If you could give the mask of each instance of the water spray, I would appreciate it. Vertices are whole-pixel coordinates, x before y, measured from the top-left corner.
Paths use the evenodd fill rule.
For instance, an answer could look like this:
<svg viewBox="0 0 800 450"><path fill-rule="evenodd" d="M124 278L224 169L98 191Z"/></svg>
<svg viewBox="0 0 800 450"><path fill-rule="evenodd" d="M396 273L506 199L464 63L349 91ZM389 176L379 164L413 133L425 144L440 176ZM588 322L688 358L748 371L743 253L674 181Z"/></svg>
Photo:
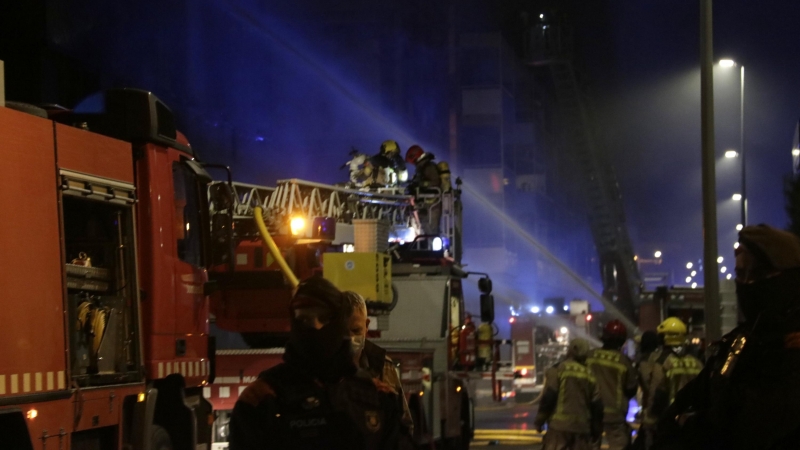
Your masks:
<svg viewBox="0 0 800 450"><path fill-rule="evenodd" d="M622 321L628 329L637 331L638 327L614 305L599 293L590 285L526 231L513 219L501 210L469 184L464 182L462 186L463 190L471 195L496 216L500 218L509 228L531 245L531 246L583 288L593 297L599 301L604 307L610 313L616 318Z"/></svg>
<svg viewBox="0 0 800 450"><path fill-rule="evenodd" d="M242 23L248 26L257 34L277 44L296 57L305 64L333 89L337 91L352 103L366 112L395 136L399 137L407 142L419 142L374 108L365 102L325 67L305 52L300 49L289 40L276 33L272 27L264 23L253 14L245 8L237 6L235 2L218 2L218 6L225 9Z"/></svg>

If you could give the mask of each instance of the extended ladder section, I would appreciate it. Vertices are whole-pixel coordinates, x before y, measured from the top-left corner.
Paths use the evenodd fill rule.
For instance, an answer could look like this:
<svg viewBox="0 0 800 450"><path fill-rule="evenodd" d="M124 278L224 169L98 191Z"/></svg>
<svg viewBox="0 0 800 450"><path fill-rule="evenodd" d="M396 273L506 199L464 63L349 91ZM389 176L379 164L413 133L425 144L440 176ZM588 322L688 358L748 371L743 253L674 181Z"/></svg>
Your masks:
<svg viewBox="0 0 800 450"><path fill-rule="evenodd" d="M269 228L279 232L287 227L293 217L302 217L309 220L319 217L334 218L338 224L351 224L354 219L374 219L386 222L392 231L411 230L414 235L404 234L396 238L407 241L420 234L421 228L417 212L419 208L441 207L441 236L446 241L452 257L458 262L462 255L461 243L462 209L459 189L451 189L446 193L434 188L415 195L405 195L405 188L389 188L373 190L355 189L295 179L278 180L275 188L238 182L230 183L234 194L232 213L234 221L252 221L255 207L260 206L264 212L264 220ZM218 180L212 184L226 183Z"/></svg>
<svg viewBox="0 0 800 450"><path fill-rule="evenodd" d="M570 27L557 15L534 25L529 29L527 46L529 61L534 66L548 66L551 72L562 123L562 143L577 163L583 183L583 190L588 209L590 226L599 256L605 296L632 318L635 305L639 304L640 278L627 228L620 190L613 168L600 152L593 139L586 101L577 82L571 61L572 47L572 35Z"/></svg>
<svg viewBox="0 0 800 450"><path fill-rule="evenodd" d="M640 278L627 228L620 190L615 174L611 165L598 151L593 139L585 105L577 83L571 62L562 60L549 64L552 74L563 122L563 141L576 160L584 183L584 191L588 209L590 226L600 259L605 295L627 313L632 316L635 303L639 300Z"/></svg>
<svg viewBox="0 0 800 450"><path fill-rule="evenodd" d="M338 222L350 223L353 219L374 219L386 221L393 227L407 227L420 228L414 212L414 197L402 194L401 190L396 189L376 190L357 190L296 179L278 180L277 187L270 198L266 211L272 220L283 222L295 215L299 215L310 218L319 217L335 218Z"/></svg>
<svg viewBox="0 0 800 450"><path fill-rule="evenodd" d="M349 222L355 219L375 219L384 220L393 226L419 227L414 212L414 200L411 196L400 194L395 191L363 191L295 179L279 180L276 187L269 187L237 182L231 183L234 196L233 220L252 220L255 207L261 207L264 212L266 222L270 225L286 223L294 216L300 216L308 218L321 217L329 217L341 222ZM214 184L225 183L217 180Z"/></svg>

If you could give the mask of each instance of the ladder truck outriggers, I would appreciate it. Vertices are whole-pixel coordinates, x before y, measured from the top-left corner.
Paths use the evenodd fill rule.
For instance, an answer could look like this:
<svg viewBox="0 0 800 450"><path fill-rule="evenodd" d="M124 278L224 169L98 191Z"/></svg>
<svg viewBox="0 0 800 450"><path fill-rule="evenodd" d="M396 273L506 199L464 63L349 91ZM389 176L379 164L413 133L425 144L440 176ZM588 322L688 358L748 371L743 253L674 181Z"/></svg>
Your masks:
<svg viewBox="0 0 800 450"><path fill-rule="evenodd" d="M232 182L233 201L232 210L236 244L232 271L226 267L210 275L219 284L211 299L220 343L216 353L217 379L203 391L215 408L214 448L227 448L229 415L240 393L261 371L280 363L289 329L288 305L291 293L289 280L320 274L342 289L357 291L367 299L368 313L371 318L370 338L388 351L388 355L395 361L415 425L415 443L424 449L437 442L466 449L474 432L472 380L498 378L497 364L492 365L492 336L478 341L475 326L466 310L462 281L469 275L460 265L461 244L460 227L461 215L460 192L457 188L407 195L399 188L356 189L293 179L278 181L274 188ZM416 204L442 205L441 235L420 236ZM490 278L480 278L482 319L494 320ZM250 348L237 347L229 332L240 333ZM480 346L489 356L476 366Z"/></svg>

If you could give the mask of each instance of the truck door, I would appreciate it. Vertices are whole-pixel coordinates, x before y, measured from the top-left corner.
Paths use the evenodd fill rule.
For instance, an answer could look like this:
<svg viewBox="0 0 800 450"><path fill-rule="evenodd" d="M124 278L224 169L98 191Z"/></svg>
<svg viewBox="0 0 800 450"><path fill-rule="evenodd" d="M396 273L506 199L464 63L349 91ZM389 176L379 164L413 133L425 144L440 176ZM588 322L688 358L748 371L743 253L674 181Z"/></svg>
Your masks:
<svg viewBox="0 0 800 450"><path fill-rule="evenodd" d="M138 184L143 187L138 205L140 246L140 270L143 289L145 293L142 309L145 317L146 337L150 350L147 365L150 378L161 379L171 374L180 374L185 377L187 386L199 386L209 380L210 370L208 355L208 301L203 292L203 286L206 281L204 236L208 231L208 214L205 190L207 183L205 172L183 153L175 149L147 143L137 151L143 156L137 163Z"/></svg>
<svg viewBox="0 0 800 450"><path fill-rule="evenodd" d="M203 285L208 280L205 268L205 258L203 233L206 228L202 222L208 211L205 187L209 180L204 175L204 171L193 161L182 158L172 162L173 200L174 210L172 228L173 228L175 257L174 262L174 274L176 335L186 335L176 339L176 356L193 358L204 357L206 348L205 339L196 339L208 334L208 304L203 292ZM181 372L186 377L199 376L191 365Z"/></svg>

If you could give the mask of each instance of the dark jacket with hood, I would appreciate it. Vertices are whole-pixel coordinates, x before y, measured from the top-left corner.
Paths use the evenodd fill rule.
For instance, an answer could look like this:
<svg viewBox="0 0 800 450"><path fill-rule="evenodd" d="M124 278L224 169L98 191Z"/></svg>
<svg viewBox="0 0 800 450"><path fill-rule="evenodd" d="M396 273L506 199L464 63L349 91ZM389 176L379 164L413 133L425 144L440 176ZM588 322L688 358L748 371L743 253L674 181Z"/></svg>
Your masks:
<svg viewBox="0 0 800 450"><path fill-rule="evenodd" d="M746 321L727 334L712 347L708 361L700 374L677 394L674 402L662 417L659 432L663 448L700 449L753 449L800 449L800 239L788 233L762 225L743 228L739 240L755 257L755 265L761 265L769 275L751 283L737 283L737 299ZM685 413L691 413L682 428L678 429L672 418Z"/></svg>
<svg viewBox="0 0 800 450"><path fill-rule="evenodd" d="M356 376L356 367L353 362L342 305L342 294L326 280L315 278L301 284L292 302L294 310L303 301L327 307L331 316L329 322L320 329L307 327L297 320L292 321L290 337L284 355L284 362L261 373L256 381L242 392L233 410L230 425L230 450L312 450L360 450L397 449L401 441L403 408L394 390L372 378Z"/></svg>

